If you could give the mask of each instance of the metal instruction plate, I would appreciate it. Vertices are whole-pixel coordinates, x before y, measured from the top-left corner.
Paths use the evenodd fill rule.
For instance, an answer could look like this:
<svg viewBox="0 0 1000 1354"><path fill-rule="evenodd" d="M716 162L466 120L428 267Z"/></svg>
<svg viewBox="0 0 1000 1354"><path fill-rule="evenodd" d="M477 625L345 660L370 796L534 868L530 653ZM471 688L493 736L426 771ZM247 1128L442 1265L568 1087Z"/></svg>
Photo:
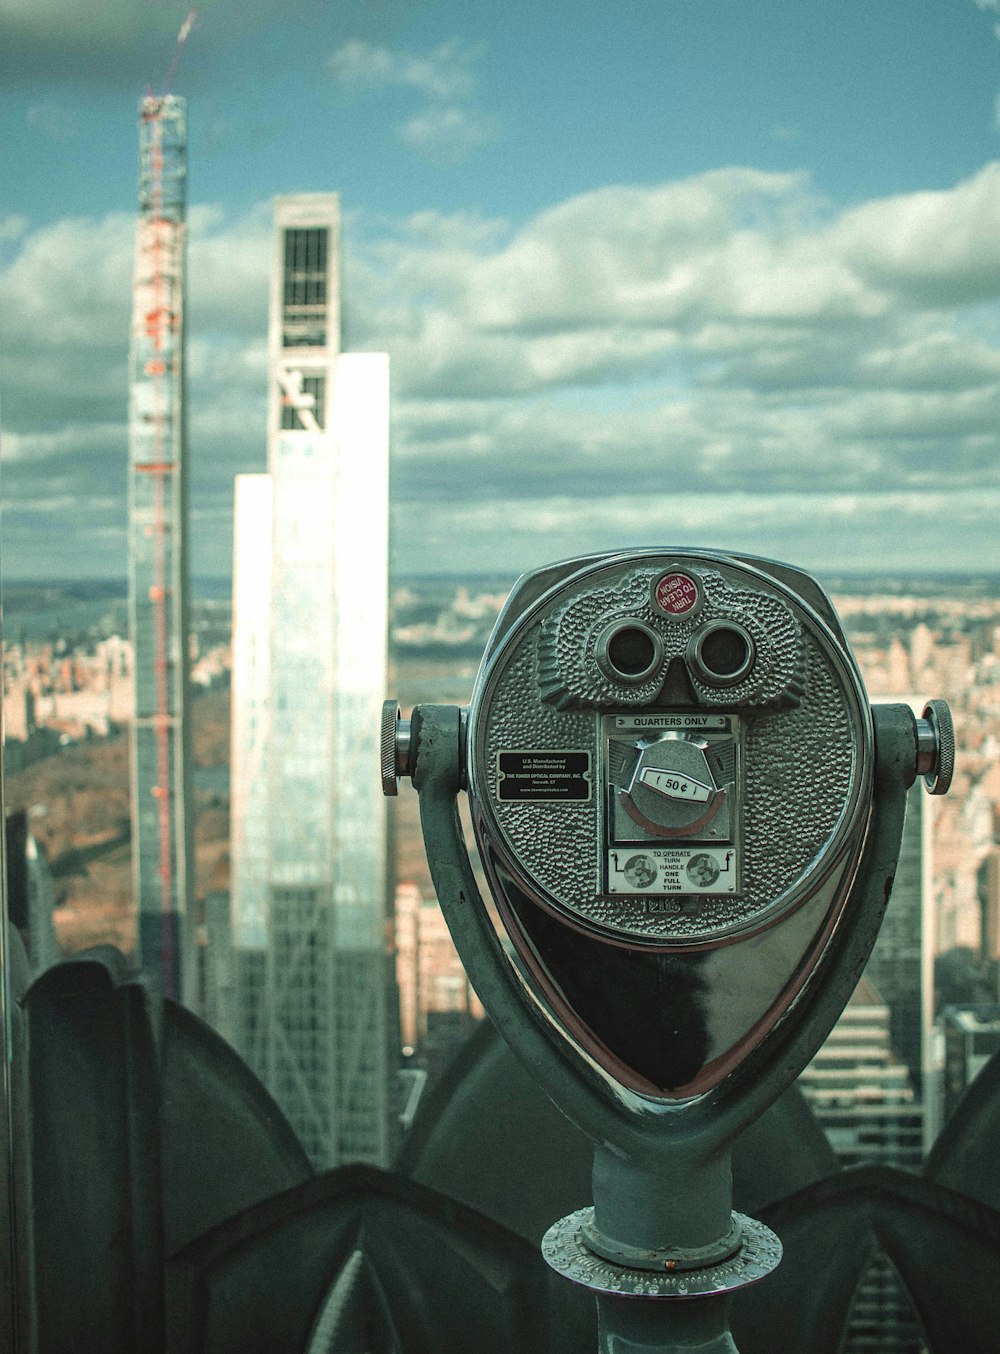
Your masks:
<svg viewBox="0 0 1000 1354"><path fill-rule="evenodd" d="M497 798L502 801L556 802L561 801L588 802L592 793L591 758L589 752L580 750L512 749L497 752Z"/></svg>
<svg viewBox="0 0 1000 1354"><path fill-rule="evenodd" d="M732 846L725 848L673 848L647 847L639 851L609 850L607 860L607 893L668 895L677 894L736 894L737 887L736 851Z"/></svg>

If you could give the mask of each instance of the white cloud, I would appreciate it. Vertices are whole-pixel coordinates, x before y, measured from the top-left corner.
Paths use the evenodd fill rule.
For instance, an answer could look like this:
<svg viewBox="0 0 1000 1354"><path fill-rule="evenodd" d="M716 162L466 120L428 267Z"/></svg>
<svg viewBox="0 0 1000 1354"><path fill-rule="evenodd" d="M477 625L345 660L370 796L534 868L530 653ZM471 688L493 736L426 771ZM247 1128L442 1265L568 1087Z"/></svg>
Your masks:
<svg viewBox="0 0 1000 1354"><path fill-rule="evenodd" d="M431 161L448 164L459 164L474 151L492 139L495 134L495 123L479 114L461 107L451 106L438 107L434 106L413 116L403 123L399 130L400 137L409 147Z"/></svg>
<svg viewBox="0 0 1000 1354"><path fill-rule="evenodd" d="M80 459L123 441L126 430L124 420L117 423L64 423L55 429L23 433L7 430L3 432L2 455L4 464L8 466L19 463L35 465L46 462L75 458ZM50 474L47 470L45 481L51 485Z"/></svg>
<svg viewBox="0 0 1000 1354"><path fill-rule="evenodd" d="M189 212L190 239L188 257L190 329L218 335L239 333L254 337L266 333L269 273L273 248L273 205L265 202L242 218L230 221L218 208L196 207Z"/></svg>
<svg viewBox="0 0 1000 1354"><path fill-rule="evenodd" d="M28 227L28 218L22 215L10 215L0 218L0 246L17 240L23 236Z"/></svg>
<svg viewBox="0 0 1000 1354"><path fill-rule="evenodd" d="M404 83L397 74L398 61L388 49L359 40L350 40L328 58L328 67L337 81L348 86L377 88L393 84Z"/></svg>
<svg viewBox="0 0 1000 1354"><path fill-rule="evenodd" d="M51 99L28 106L25 117L28 125L42 131L53 140L60 141L68 140L75 134L78 118L72 108Z"/></svg>
<svg viewBox="0 0 1000 1354"><path fill-rule="evenodd" d="M458 39L452 39L430 52L420 55L387 48L356 39L345 43L328 58L328 67L337 82L350 89L408 88L436 100L464 100L473 94L477 83L471 69L477 54L460 43Z"/></svg>
<svg viewBox="0 0 1000 1354"><path fill-rule="evenodd" d="M505 234L509 231L509 225L506 221L498 219L489 220L469 211L447 214L434 210L425 210L413 214L403 222L403 231L411 240L469 249L484 249L497 247Z"/></svg>
<svg viewBox="0 0 1000 1354"><path fill-rule="evenodd" d="M411 230L351 261L355 309L366 343L390 347L404 392L503 396L568 385L654 376L712 385L740 384L771 392L898 383L951 385L995 379L995 363L988 339L946 319L970 302L989 298L989 245L977 245L966 224L999 181L992 169L934 200L934 229L898 231L890 245L883 238L886 218L894 213L921 219L922 201L892 200L825 220L817 219L807 184L798 177L727 171L653 189L608 189L570 200L528 222L515 236L420 237ZM934 250L937 236L963 236L969 249ZM932 311L926 283L929 259L934 259Z"/></svg>
<svg viewBox="0 0 1000 1354"><path fill-rule="evenodd" d="M869 203L844 214L830 234L829 244L870 285L905 294L917 304L949 306L1000 297L1000 163L992 162L953 189L904 194Z"/></svg>
<svg viewBox="0 0 1000 1354"><path fill-rule="evenodd" d="M428 53L419 54L386 48L356 38L343 44L328 58L328 68L341 89L355 93L396 88L420 95L426 102L399 125L396 133L407 146L423 158L442 165L457 165L496 136L497 122L472 105L478 82L472 68L479 54L454 38Z"/></svg>
<svg viewBox="0 0 1000 1354"><path fill-rule="evenodd" d="M2 385L5 417L10 428L49 426L54 419L72 419L82 411L102 420L121 407L126 385L136 218L120 212L102 219L68 218L34 230L15 218L0 224L0 240L7 233L14 251L0 271L0 310L4 319L4 359ZM262 379L259 344L266 331L267 280L272 244L269 205L241 219L228 222L216 208L195 207L190 213L188 331L210 345L215 364L227 363L231 373ZM197 362L197 341L191 354Z"/></svg>
<svg viewBox="0 0 1000 1354"><path fill-rule="evenodd" d="M33 348L39 344L103 341L107 325L95 325L103 311L127 312L135 228L135 219L121 212L100 219L66 218L22 236L21 249L0 278L1 294L7 325L14 325L17 339Z"/></svg>
<svg viewBox="0 0 1000 1354"><path fill-rule="evenodd" d="M829 293L843 301L848 289L824 277L832 266L802 232L790 232L786 215L809 200L801 176L728 169L648 189L613 187L588 193L559 204L530 222L507 247L490 258L469 282L484 324L499 328L531 326L541 329L622 321L626 323L688 326L714 311L727 314L815 310ZM791 302L792 289L810 298Z"/></svg>
<svg viewBox="0 0 1000 1354"><path fill-rule="evenodd" d="M871 550L890 495L901 524L928 523L927 502L947 523L949 558L973 560L986 532L981 503L993 503L1000 452L1000 304L994 280L993 214L1000 226L1000 166L989 166L949 191L896 197L839 212L816 202L806 178L733 169L648 188L609 188L562 202L521 225L434 213L346 232L346 295L354 346L388 351L392 362L399 548L432 565L433 544L475 558L480 533L484 556L530 548L533 531L549 556L625 538L702 539L719 513L719 540L809 560ZM3 457L15 499L33 475L70 475L81 499L125 483L125 404L134 218L115 215L33 229L13 220L0 285L5 332ZM191 212L188 379L194 499L204 511L224 512L235 471L263 467L266 397L266 307L272 246L270 206L236 220L206 206ZM212 538L223 570L228 543Z"/></svg>
<svg viewBox="0 0 1000 1354"><path fill-rule="evenodd" d="M997 385L1000 381L1000 351L981 338L938 327L922 331L922 327L914 325L914 335L909 341L903 340L895 347L872 347L859 358L858 369L862 379L899 390L919 389L956 390Z"/></svg>
<svg viewBox="0 0 1000 1354"><path fill-rule="evenodd" d="M912 570L917 559L935 569L969 567L995 556L995 521L1000 508L1000 493L925 495L890 493L881 497L795 492L764 496L750 493L694 494L650 491L638 501L631 494L584 501L567 495L515 503L441 506L422 513L419 534L407 525L405 508L397 509L394 521L394 568L398 571L470 568L515 573L585 553L650 546L704 547L788 560L823 574L854 570ZM959 554L942 524L963 531L966 548ZM928 541L939 542L929 562L925 547Z"/></svg>

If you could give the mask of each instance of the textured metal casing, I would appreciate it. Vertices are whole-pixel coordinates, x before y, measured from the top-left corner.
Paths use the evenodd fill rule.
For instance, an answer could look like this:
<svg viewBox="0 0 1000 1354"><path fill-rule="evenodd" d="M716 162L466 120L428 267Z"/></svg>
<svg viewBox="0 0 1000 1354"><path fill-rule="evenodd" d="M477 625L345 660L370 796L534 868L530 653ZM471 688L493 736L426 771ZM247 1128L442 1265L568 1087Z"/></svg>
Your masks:
<svg viewBox="0 0 1000 1354"><path fill-rule="evenodd" d="M509 877L526 896L575 925L620 942L666 948L713 945L766 928L811 896L857 852L867 819L872 775L871 714L860 678L829 604L812 578L769 562L697 552L649 550L568 562L522 581L497 624L470 705L468 728L468 784L479 847L495 892ZM734 713L743 725L742 829L744 844L739 894L685 899L674 912L652 911L647 899L606 892L598 844L604 839L602 713L677 710ZM589 753L593 794L578 802L503 803L498 794L498 752L510 749L578 749ZM745 680L712 688L681 664L697 629L728 619L751 635L757 659ZM595 656L600 637L616 618L632 618L658 635L664 652L657 670L643 683L614 683ZM650 596L657 577L673 569L694 578L701 594L697 608L681 618L662 614ZM787 583L802 578L799 591Z"/></svg>

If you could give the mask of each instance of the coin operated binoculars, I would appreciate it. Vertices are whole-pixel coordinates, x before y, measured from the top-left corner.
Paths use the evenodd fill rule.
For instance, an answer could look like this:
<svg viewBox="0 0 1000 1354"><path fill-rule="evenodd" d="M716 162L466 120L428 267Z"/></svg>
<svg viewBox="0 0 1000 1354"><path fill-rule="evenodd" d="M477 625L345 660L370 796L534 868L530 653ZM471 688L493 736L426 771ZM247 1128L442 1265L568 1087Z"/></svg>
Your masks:
<svg viewBox="0 0 1000 1354"><path fill-rule="evenodd" d="M907 705L871 706L831 601L809 574L768 560L698 551L648 550L578 558L522 577L496 622L468 708L418 705L407 722L389 701L383 717L382 780L387 795L408 775L417 789L428 861L441 905L472 983L500 1033L558 1106L594 1143L593 1206L554 1223L541 1246L551 1267L597 1293L601 1350L607 1354L659 1350L734 1351L725 1303L717 1299L770 1273L781 1257L780 1241L766 1226L732 1210L731 1147L741 1131L768 1107L812 1058L842 1011L872 949L893 881L908 787L922 774L931 793L946 792L954 764L954 735L947 705L933 700L918 720ZM459 790L467 790L479 856L495 903L495 920L480 896L456 810Z"/></svg>

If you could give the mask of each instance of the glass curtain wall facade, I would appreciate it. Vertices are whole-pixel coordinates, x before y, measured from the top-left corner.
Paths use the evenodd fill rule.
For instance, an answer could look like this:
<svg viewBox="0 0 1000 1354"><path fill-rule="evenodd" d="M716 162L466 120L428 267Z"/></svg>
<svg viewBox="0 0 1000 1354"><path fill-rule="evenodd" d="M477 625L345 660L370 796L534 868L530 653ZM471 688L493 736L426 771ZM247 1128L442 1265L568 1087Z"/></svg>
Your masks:
<svg viewBox="0 0 1000 1354"><path fill-rule="evenodd" d="M933 1011L933 940L929 818L932 804L919 780L908 792L905 822L891 897L866 972L890 1011L890 1037L893 1050L909 1070L912 1086L920 1099L932 1089L924 1084L929 1065Z"/></svg>
<svg viewBox="0 0 1000 1354"><path fill-rule="evenodd" d="M167 995L192 1002L196 980L192 956L189 897L193 882L190 817L187 637L187 502L184 391L184 292L186 161L184 100L175 96L147 97L140 104L140 214L137 237L130 352L129 599L135 690L131 745L132 858L138 913L138 947L143 968Z"/></svg>
<svg viewBox="0 0 1000 1354"><path fill-rule="evenodd" d="M263 1024L263 990L268 932L269 785L271 565L272 482L268 474L243 474L236 477L234 511L231 725L230 957L236 1000L225 1033L266 1082L267 1048Z"/></svg>
<svg viewBox="0 0 1000 1354"><path fill-rule="evenodd" d="M383 354L339 354L338 203L332 194L278 199L270 332L269 488L237 528L234 735L245 740L234 766L233 921L243 1007L241 1047L283 1108L318 1167L354 1160L388 1163L395 1139L399 1009L391 970L385 809L374 771L380 708L386 686L388 445L388 360ZM269 515L270 579L245 590L242 555ZM267 819L263 838L249 824ZM252 615L253 606L267 607L267 617Z"/></svg>

